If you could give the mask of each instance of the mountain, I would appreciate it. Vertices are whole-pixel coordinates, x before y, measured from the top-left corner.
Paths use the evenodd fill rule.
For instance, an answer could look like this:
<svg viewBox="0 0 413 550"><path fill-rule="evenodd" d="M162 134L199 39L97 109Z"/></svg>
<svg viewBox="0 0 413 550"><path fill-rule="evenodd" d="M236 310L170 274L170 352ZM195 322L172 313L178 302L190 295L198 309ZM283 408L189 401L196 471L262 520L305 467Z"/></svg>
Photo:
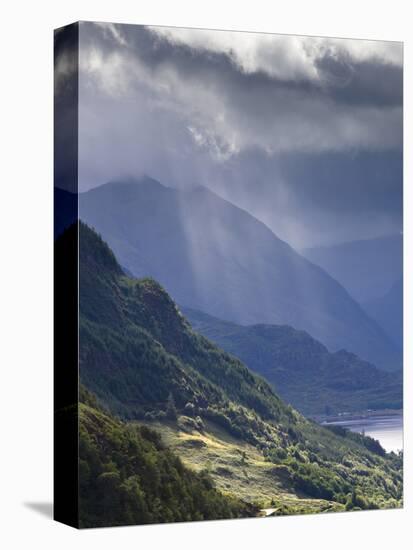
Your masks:
<svg viewBox="0 0 413 550"><path fill-rule="evenodd" d="M334 246L306 249L301 252L304 256L330 273L358 301L369 316L384 330L386 334L401 352L403 347L403 254L403 236L399 234L372 239L345 243Z"/></svg>
<svg viewBox="0 0 413 550"><path fill-rule="evenodd" d="M136 433L136 427L144 425L157 432L168 449L179 456L185 467L199 473L206 469L218 491L262 507L273 505L277 514L400 506L402 495L401 458L393 454L386 454L376 440L343 430L328 430L306 419L279 398L267 382L251 372L238 360L195 332L165 290L153 279L131 279L125 275L110 248L94 231L82 224L72 226L56 244L59 254L65 254L65 249L79 233L79 370L82 385L96 396L97 403L124 423L116 425L92 411L84 410L87 436L93 445L90 453L83 454L87 482L107 493L105 487L124 485L132 464L140 467L135 455L135 443L125 440L126 433ZM128 483L123 498L139 498L138 477ZM169 496L161 495L156 510ZM122 467L122 478L115 476L118 468ZM101 473L101 463L106 464L105 471Z"/></svg>
<svg viewBox="0 0 413 550"><path fill-rule="evenodd" d="M308 259L324 269L341 284L359 303L363 303L382 298L395 283L402 278L403 260L403 238L402 234L397 234L371 239L350 242L329 246L303 249L301 253Z"/></svg>
<svg viewBox="0 0 413 550"><path fill-rule="evenodd" d="M371 320L341 286L324 271L296 253L289 245L279 239L263 224L249 214L204 188L199 188L183 191L166 187L148 177L136 182L110 183L79 195L80 218L96 229L110 245L122 265L137 277L151 276L161 283L178 303L239 324L267 323L272 324L286 324L305 330L333 350L345 348L388 369L400 366L400 358L394 346L375 322Z"/></svg>
<svg viewBox="0 0 413 550"><path fill-rule="evenodd" d="M324 345L314 339L308 333L283 325L261 325L241 326L215 318L204 313L183 307L183 312L195 330L214 342L221 348L239 358L253 371L259 374L272 384L280 396L306 415L333 414L345 411L355 412L370 409L402 408L402 373L390 373L379 370L371 364L344 350L330 353Z"/></svg>
<svg viewBox="0 0 413 550"><path fill-rule="evenodd" d="M208 341L194 333L169 296L155 280L149 278L137 280L128 278L123 272L113 254L101 238L82 224L79 239L79 282L80 370L82 382L117 414L130 419L141 419L161 410L166 414L172 398L175 406L183 410L187 403L204 410L205 414L226 423L225 412L231 411L231 403L236 402L240 408L245 407L265 417L288 421L292 413L262 380L251 373L241 362L215 347ZM250 419L241 417L234 420L233 431L244 430L247 435Z"/></svg>
<svg viewBox="0 0 413 550"><path fill-rule="evenodd" d="M367 302L363 304L365 311L383 328L396 344L401 351L403 348L403 279L399 278L383 296Z"/></svg>

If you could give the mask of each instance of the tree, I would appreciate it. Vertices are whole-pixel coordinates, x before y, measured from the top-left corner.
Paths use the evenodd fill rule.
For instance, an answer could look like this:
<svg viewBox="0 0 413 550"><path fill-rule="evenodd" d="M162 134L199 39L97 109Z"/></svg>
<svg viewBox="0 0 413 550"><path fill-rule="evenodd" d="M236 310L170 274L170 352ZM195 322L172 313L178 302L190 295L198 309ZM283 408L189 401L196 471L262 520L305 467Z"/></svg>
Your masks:
<svg viewBox="0 0 413 550"><path fill-rule="evenodd" d="M168 397L166 409L166 415L168 419L172 420L176 420L177 418L177 411L172 393L170 393Z"/></svg>

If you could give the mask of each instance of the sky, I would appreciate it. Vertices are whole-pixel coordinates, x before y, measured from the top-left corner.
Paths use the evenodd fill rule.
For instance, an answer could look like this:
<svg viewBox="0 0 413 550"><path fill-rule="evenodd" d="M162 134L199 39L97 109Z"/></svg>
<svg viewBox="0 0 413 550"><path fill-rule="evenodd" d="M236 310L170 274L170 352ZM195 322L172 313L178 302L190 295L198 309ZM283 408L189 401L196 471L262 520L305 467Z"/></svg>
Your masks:
<svg viewBox="0 0 413 550"><path fill-rule="evenodd" d="M177 28L106 24L82 23L80 27L79 80L79 190L86 190L113 180L148 175L166 185L180 188L203 185L248 211L268 225L277 235L297 248L322 245L400 232L402 228L402 214L403 66L402 43ZM62 56L56 60L56 94L64 89L65 76L71 68Z"/></svg>

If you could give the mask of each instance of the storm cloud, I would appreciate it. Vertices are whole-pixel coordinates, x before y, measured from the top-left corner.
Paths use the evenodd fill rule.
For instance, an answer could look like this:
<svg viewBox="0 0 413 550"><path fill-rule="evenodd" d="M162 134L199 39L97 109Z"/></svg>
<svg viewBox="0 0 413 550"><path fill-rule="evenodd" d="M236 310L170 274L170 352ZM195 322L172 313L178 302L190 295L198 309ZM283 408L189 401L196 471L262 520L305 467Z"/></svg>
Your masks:
<svg viewBox="0 0 413 550"><path fill-rule="evenodd" d="M170 186L204 185L258 216L281 237L299 247L399 231L401 227L402 165L402 45L393 43L157 27L80 23L79 123L79 188L84 190L114 179L147 174Z"/></svg>

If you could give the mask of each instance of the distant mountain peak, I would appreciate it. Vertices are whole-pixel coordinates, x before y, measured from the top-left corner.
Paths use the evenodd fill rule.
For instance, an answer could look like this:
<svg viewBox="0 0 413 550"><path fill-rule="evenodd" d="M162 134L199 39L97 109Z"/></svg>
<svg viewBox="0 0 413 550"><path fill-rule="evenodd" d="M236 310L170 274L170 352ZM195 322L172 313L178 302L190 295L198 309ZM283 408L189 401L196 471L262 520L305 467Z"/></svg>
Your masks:
<svg viewBox="0 0 413 550"><path fill-rule="evenodd" d="M94 187L86 192L91 192L99 190L113 190L117 191L127 189L133 189L139 187L146 187L150 186L155 187L159 189L168 189L168 187L162 184L157 180L147 175L140 176L131 176L123 178L115 179L109 181L101 185Z"/></svg>
<svg viewBox="0 0 413 550"><path fill-rule="evenodd" d="M311 263L273 233L268 227L246 211L239 208L203 186L185 190L165 186L149 178L143 184L129 183L109 184L79 195L80 218L98 230L114 251L122 266L138 277L150 276L159 281L176 302L243 325L262 324L285 324L306 331L332 350L344 347L367 359L387 363L390 369L398 362L397 351L379 328L364 312L340 284L319 267Z"/></svg>

